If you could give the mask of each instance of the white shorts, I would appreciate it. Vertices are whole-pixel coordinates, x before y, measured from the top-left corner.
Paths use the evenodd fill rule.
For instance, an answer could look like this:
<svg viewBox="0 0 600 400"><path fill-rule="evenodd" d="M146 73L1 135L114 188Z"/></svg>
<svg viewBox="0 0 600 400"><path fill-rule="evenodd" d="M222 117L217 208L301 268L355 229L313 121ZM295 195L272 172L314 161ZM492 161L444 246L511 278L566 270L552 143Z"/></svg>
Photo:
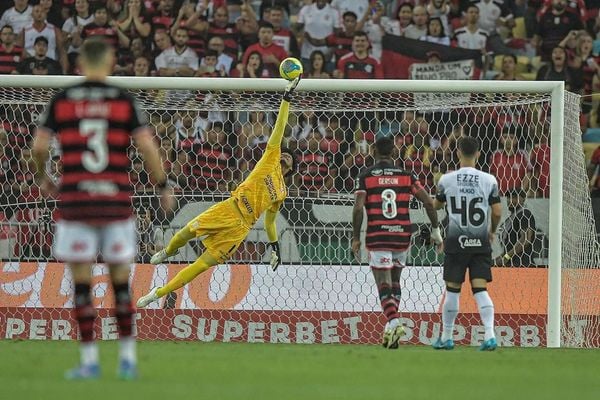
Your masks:
<svg viewBox="0 0 600 400"><path fill-rule="evenodd" d="M368 251L369 257L369 267L377 269L383 269L402 268L406 266L406 262L408 254L408 250L404 251Z"/></svg>
<svg viewBox="0 0 600 400"><path fill-rule="evenodd" d="M127 219L99 226L76 221L61 220L57 222L54 249L54 254L57 259L64 262L76 262L80 263L95 262L98 254L100 253L104 262L112 264L131 263L135 257L137 246L137 236L134 219Z"/></svg>

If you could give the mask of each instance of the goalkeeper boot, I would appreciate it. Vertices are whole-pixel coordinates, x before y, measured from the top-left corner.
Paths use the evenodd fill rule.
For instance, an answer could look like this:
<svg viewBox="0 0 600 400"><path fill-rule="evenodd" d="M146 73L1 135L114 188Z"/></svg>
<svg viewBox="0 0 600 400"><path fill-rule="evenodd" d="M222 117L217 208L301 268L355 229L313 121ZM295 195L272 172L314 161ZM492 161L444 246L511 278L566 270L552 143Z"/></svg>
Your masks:
<svg viewBox="0 0 600 400"><path fill-rule="evenodd" d="M136 305L139 308L144 308L150 304L151 303L159 299L159 298L156 293L159 288L160 287L154 287L149 293L141 297L137 300Z"/></svg>
<svg viewBox="0 0 600 400"><path fill-rule="evenodd" d="M73 369L66 371L65 376L66 380L92 380L100 378L100 368L98 364L91 364L89 365L81 365Z"/></svg>
<svg viewBox="0 0 600 400"><path fill-rule="evenodd" d="M489 339L484 341L479 348L480 351L494 351L497 347L497 342L496 338L491 338Z"/></svg>
<svg viewBox="0 0 600 400"><path fill-rule="evenodd" d="M150 262L153 265L157 265L162 263L168 259L170 257L178 254L179 253L179 249L173 254L169 255L166 253L166 249L164 249L152 255Z"/></svg>
<svg viewBox="0 0 600 400"><path fill-rule="evenodd" d="M126 360L121 360L119 364L118 375L119 379L129 381L137 379L138 374L137 373L137 368L135 364L130 361Z"/></svg>
<svg viewBox="0 0 600 400"><path fill-rule="evenodd" d="M453 339L450 339L443 341L440 336L432 345L432 347L437 350L450 350L454 349L454 344Z"/></svg>

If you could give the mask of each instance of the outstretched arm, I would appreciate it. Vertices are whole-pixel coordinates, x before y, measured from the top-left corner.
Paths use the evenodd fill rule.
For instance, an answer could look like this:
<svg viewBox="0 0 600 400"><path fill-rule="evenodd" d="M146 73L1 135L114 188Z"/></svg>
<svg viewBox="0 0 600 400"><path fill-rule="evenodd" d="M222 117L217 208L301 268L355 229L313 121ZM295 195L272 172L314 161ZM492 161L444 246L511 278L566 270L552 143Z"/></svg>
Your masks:
<svg viewBox="0 0 600 400"><path fill-rule="evenodd" d="M289 104L291 100L291 95L301 79L301 75L288 84L285 91L283 95L283 99L281 102L276 122L274 128L270 137L267 145L270 147L276 146L277 147L281 146L283 136L288 119L289 113Z"/></svg>
<svg viewBox="0 0 600 400"><path fill-rule="evenodd" d="M276 229L276 223L277 211L267 210L265 216L265 229L269 242L276 242L278 239Z"/></svg>
<svg viewBox="0 0 600 400"><path fill-rule="evenodd" d="M265 228L271 249L271 253L270 264L273 271L276 271L278 267L281 263L281 255L280 248L277 236L276 225L275 221L277 216L277 211L267 210L265 217Z"/></svg>

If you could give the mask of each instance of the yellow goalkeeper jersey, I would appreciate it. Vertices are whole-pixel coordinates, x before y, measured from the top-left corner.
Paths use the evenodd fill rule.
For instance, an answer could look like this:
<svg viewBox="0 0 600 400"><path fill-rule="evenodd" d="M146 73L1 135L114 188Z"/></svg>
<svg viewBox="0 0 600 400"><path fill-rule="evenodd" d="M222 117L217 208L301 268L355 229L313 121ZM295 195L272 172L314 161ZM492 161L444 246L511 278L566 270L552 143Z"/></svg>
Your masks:
<svg viewBox="0 0 600 400"><path fill-rule="evenodd" d="M281 142L288 117L289 102L282 101L276 123L264 153L250 174L232 193L231 197L235 199L239 209L247 223L253 225L265 210L277 212L287 194L287 189L282 173L280 161L281 157Z"/></svg>

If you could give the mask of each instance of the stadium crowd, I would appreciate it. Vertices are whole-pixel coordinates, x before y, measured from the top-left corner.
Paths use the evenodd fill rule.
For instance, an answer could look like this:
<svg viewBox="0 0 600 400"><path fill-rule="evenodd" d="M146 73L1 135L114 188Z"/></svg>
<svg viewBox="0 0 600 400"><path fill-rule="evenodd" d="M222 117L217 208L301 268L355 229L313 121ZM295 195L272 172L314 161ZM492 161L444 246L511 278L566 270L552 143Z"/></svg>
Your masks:
<svg viewBox="0 0 600 400"><path fill-rule="evenodd" d="M598 1L570 0L418 0L410 1L388 0L255 0L13 0L0 3L0 74L78 74L76 60L79 47L87 37L102 35L118 49L114 76L277 77L279 61L291 55L302 60L307 78L334 79L382 79L389 77L382 65L384 36L393 35L446 47L427 53L426 63L444 63L444 48L461 48L480 52L481 78L505 80L564 80L569 90L591 96L600 83L600 21ZM479 137L483 144L481 167L497 175L502 193L521 188L530 196L548 197L549 163L548 126L539 112L527 107L500 113L465 111L416 113L411 111L355 114L305 111L291 117L288 144L298 150L300 171L291 192L351 192L359 170L371 161L367 145L380 132L393 134L405 167L413 169L430 192L440 175L457 166L456 141L463 133ZM214 111L175 111L152 116L166 167L180 191L227 191L241 181L265 146L274 118L271 112L255 111L237 113ZM18 106L0 106L0 164L0 196L4 204L22 203L39 196L32 181L29 145L34 118ZM597 114L598 104L589 96L582 103L581 125L584 130L598 127ZM130 174L135 192L144 192L150 183L140 160L134 157ZM600 164L600 149L594 159ZM56 161L52 168L61 170Z"/></svg>

